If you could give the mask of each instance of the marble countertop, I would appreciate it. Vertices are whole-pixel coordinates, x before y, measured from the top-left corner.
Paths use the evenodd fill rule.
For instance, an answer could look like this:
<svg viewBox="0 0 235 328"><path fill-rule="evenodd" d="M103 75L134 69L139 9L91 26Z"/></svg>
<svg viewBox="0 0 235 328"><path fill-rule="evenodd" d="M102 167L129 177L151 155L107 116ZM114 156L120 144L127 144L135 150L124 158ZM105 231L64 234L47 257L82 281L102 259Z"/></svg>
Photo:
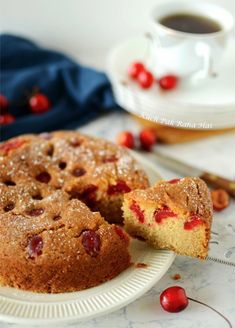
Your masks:
<svg viewBox="0 0 235 328"><path fill-rule="evenodd" d="M163 311L159 303L159 295L166 287L174 285L179 285L185 288L188 296L205 303L216 309L229 319L233 327L235 327L235 267L223 265L208 261L200 261L189 258L177 256L172 266L164 276L153 288L140 298L122 309L108 315L91 320L60 326L64 328L72 327L87 328L194 328L224 328L229 327L228 323L217 314L208 308L197 303L190 302L186 310L177 314L168 313ZM184 160L189 163L225 176L235 180L235 133L230 133L225 135L212 137L199 141L195 141L187 144L166 146L161 145L157 145L161 151ZM118 132L126 129L134 131L138 131L138 125L130 116L122 113L114 113L99 119L81 128L83 132L113 140ZM222 212L216 215L215 220L225 220L235 217L235 203L233 200L231 206ZM158 165L158 171L165 179L171 179L177 175ZM12 324L0 323L0 328L21 327L18 325ZM177 273L181 275L181 279L177 281L172 280L172 276Z"/></svg>

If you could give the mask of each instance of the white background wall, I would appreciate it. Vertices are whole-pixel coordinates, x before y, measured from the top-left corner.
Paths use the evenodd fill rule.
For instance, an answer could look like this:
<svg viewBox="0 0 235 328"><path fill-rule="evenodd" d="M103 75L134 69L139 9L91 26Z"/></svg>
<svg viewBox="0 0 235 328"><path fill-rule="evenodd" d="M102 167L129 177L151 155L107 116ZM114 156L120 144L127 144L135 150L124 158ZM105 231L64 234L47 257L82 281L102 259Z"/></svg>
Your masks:
<svg viewBox="0 0 235 328"><path fill-rule="evenodd" d="M108 50L117 43L126 38L143 33L147 29L148 13L150 8L161 1L168 1L166 0L60 0L0 0L0 32L7 32L24 35L33 39L42 45L63 51L69 54L85 63L99 67L103 67ZM231 11L235 15L235 0L208 0L222 5ZM187 0L190 1L198 1L196 0Z"/></svg>

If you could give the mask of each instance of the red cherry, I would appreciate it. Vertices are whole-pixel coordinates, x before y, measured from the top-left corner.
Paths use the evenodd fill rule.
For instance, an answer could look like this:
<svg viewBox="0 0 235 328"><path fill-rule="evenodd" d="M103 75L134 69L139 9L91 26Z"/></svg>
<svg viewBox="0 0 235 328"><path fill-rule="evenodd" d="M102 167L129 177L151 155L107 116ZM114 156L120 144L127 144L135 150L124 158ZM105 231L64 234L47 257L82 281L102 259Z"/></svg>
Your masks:
<svg viewBox="0 0 235 328"><path fill-rule="evenodd" d="M86 170L84 168L80 167L76 168L72 171L72 173L75 177L79 177L85 175L86 174Z"/></svg>
<svg viewBox="0 0 235 328"><path fill-rule="evenodd" d="M178 82L178 78L176 76L172 75L167 75L163 77L159 80L159 85L161 88L161 89L165 90L169 90L173 89L177 86Z"/></svg>
<svg viewBox="0 0 235 328"><path fill-rule="evenodd" d="M11 140L7 142L0 144L0 152L3 152L5 154L9 154L7 153L18 148L22 146L25 142L25 140L21 139L14 139L12 140Z"/></svg>
<svg viewBox="0 0 235 328"><path fill-rule="evenodd" d="M100 250L100 243L101 245L100 237L95 231L91 230L86 230L82 232L82 242L83 246L88 254L93 257L97 256Z"/></svg>
<svg viewBox="0 0 235 328"><path fill-rule="evenodd" d="M44 172L39 173L36 177L36 180L42 183L46 183L45 184L49 183L49 182L51 179L51 175L47 172L46 171Z"/></svg>
<svg viewBox="0 0 235 328"><path fill-rule="evenodd" d="M138 80L139 84L143 89L147 89L151 87L154 81L154 78L151 72L147 71L142 71L138 76Z"/></svg>
<svg viewBox="0 0 235 328"><path fill-rule="evenodd" d="M14 209L15 205L13 202L8 203L4 208L4 211L7 212L8 212Z"/></svg>
<svg viewBox="0 0 235 328"><path fill-rule="evenodd" d="M122 193L126 193L131 191L130 187L127 185L125 181L121 180L117 181L116 185L109 185L107 192L108 195L114 195Z"/></svg>
<svg viewBox="0 0 235 328"><path fill-rule="evenodd" d="M36 216L34 217L42 215L44 213L44 209L42 208L35 208L37 209L33 209L26 211L26 214L30 216Z"/></svg>
<svg viewBox="0 0 235 328"><path fill-rule="evenodd" d="M43 245L43 241L41 236L35 235L30 240L28 246L28 250L29 256L30 258L34 258L42 254Z"/></svg>
<svg viewBox="0 0 235 328"><path fill-rule="evenodd" d="M129 244L129 237L125 231L120 227L116 225L114 225L114 229L118 236L122 239L128 244Z"/></svg>
<svg viewBox="0 0 235 328"><path fill-rule="evenodd" d="M137 79L140 73L145 70L145 69L144 65L140 62L135 62L129 67L128 71L128 75L133 79Z"/></svg>
<svg viewBox="0 0 235 328"><path fill-rule="evenodd" d="M155 221L158 223L161 223L163 219L165 219L171 217L177 217L177 214L172 211L166 206L165 206L161 209L157 209L154 214Z"/></svg>
<svg viewBox="0 0 235 328"><path fill-rule="evenodd" d="M168 183L171 184L176 184L182 179L176 178L175 179L169 180Z"/></svg>
<svg viewBox="0 0 235 328"><path fill-rule="evenodd" d="M6 97L4 95L0 94L0 113L2 114L6 113L7 109L9 105L8 101Z"/></svg>
<svg viewBox="0 0 235 328"><path fill-rule="evenodd" d="M156 142L156 134L153 129L147 128L145 128L140 132L139 137L141 145L142 148L146 150L150 151L152 147Z"/></svg>
<svg viewBox="0 0 235 328"><path fill-rule="evenodd" d="M186 295L185 291L182 287L178 286L172 286L163 291L160 296L160 303L163 308L165 311L174 313L179 312L185 309L188 305L188 299Z"/></svg>
<svg viewBox="0 0 235 328"><path fill-rule="evenodd" d="M191 230L195 228L197 226L202 224L203 222L201 218L196 215L194 215L190 217L189 220L184 223L184 229L187 230Z"/></svg>
<svg viewBox="0 0 235 328"><path fill-rule="evenodd" d="M4 115L0 115L0 124L2 125L6 125L14 122L15 120L15 116L14 116L11 114L2 114Z"/></svg>
<svg viewBox="0 0 235 328"><path fill-rule="evenodd" d="M104 157L102 161L104 162L102 163L112 163L117 161L118 159L116 155L112 155L110 156L105 158Z"/></svg>
<svg viewBox="0 0 235 328"><path fill-rule="evenodd" d="M211 191L211 196L212 200L213 208L215 211L221 211L226 208L228 207L230 200L229 194L223 189L216 189Z"/></svg>
<svg viewBox="0 0 235 328"><path fill-rule="evenodd" d="M51 106L50 102L47 96L41 93L38 93L29 98L29 106L32 112L37 113L35 114L40 114L45 112L49 110Z"/></svg>
<svg viewBox="0 0 235 328"><path fill-rule="evenodd" d="M144 212L136 202L133 202L130 207L130 209L134 212L140 223L144 223L144 218L145 220L144 213Z"/></svg>
<svg viewBox="0 0 235 328"><path fill-rule="evenodd" d="M128 131L124 131L120 132L117 136L117 143L118 145L126 147L132 149L134 148L134 137L132 133Z"/></svg>

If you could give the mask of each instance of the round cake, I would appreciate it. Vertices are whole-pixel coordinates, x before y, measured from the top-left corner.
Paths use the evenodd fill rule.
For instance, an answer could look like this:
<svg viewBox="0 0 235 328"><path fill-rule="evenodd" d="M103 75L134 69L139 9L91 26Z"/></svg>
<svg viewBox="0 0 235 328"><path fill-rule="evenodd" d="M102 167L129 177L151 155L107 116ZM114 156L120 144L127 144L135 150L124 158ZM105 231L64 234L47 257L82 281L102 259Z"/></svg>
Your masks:
<svg viewBox="0 0 235 328"><path fill-rule="evenodd" d="M1 239L0 254L0 280L2 284L6 285L39 292L50 292L54 293L80 290L97 285L116 276L130 265L130 256L128 250L128 237L120 227L112 223L122 223L121 207L124 194L132 190L146 188L148 184L148 180L145 174L126 150L104 140L83 135L77 132L64 131L34 135L24 135L0 144L0 235Z"/></svg>

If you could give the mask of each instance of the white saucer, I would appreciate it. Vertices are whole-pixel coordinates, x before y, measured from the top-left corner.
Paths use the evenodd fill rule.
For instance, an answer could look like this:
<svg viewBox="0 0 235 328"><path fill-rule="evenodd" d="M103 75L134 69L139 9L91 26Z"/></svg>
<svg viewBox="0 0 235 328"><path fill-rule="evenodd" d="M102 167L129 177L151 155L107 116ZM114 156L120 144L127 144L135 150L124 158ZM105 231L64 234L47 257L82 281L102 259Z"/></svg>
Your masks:
<svg viewBox="0 0 235 328"><path fill-rule="evenodd" d="M0 287L0 321L14 322L21 324L40 325L41 328L45 323L49 326L52 324L69 322L96 317L100 315L103 315L121 308L138 298L148 291L152 286L156 284L169 268L174 260L175 256L173 252L165 250L156 250L150 247L145 243L134 239L131 243L130 251L133 263L139 262L147 264L147 268L138 268L133 265L115 278L110 281L93 288L78 292L58 294L43 294L28 292L6 287ZM144 158L140 155L133 152L134 156L147 173L152 184L161 178L156 170L155 165Z"/></svg>
<svg viewBox="0 0 235 328"><path fill-rule="evenodd" d="M112 83L116 99L119 105L128 111L153 121L157 121L164 124L187 128L206 129L214 129L234 127L235 121L235 39L231 39L223 59L221 66L221 70L217 77L211 78L197 86L188 86L183 83L179 85L177 89L167 92L161 91L157 85L148 90L143 90L133 81L127 75L127 70L130 64L134 61L139 60L146 63L148 60L148 53L149 41L143 37L139 37L127 41L119 45L111 51L108 60L108 73Z"/></svg>

